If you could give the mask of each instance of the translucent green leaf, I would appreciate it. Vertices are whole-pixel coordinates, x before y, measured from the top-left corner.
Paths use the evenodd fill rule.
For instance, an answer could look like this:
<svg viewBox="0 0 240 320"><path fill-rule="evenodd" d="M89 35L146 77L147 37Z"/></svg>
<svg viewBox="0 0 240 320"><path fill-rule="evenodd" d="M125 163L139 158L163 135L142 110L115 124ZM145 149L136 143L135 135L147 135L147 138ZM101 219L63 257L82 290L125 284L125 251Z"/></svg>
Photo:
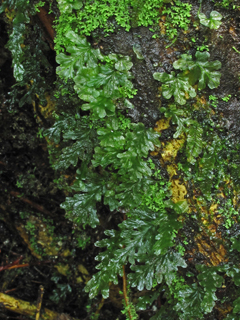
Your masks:
<svg viewBox="0 0 240 320"><path fill-rule="evenodd" d="M72 45L67 46L66 51L72 55L67 55L63 53L57 54L56 61L61 65L56 69L59 76L65 79L73 78L79 70L80 71L83 66L87 65L94 69L97 65L98 60L101 56L99 49L93 49L87 41L85 37L81 37L71 30L66 33L66 36L72 44Z"/></svg>
<svg viewBox="0 0 240 320"><path fill-rule="evenodd" d="M170 81L174 75L173 73L172 76L165 72L163 73L162 73L157 72L153 74L153 77L154 79L164 83Z"/></svg>
<svg viewBox="0 0 240 320"><path fill-rule="evenodd" d="M112 60L111 61L116 63L118 60L118 55L114 53L110 53L108 56L108 59Z"/></svg>
<svg viewBox="0 0 240 320"><path fill-rule="evenodd" d="M198 16L200 20L200 23L205 26L210 28L211 29L218 29L221 24L222 15L218 12L216 11L212 11L210 14L209 20L204 13L200 13Z"/></svg>
<svg viewBox="0 0 240 320"><path fill-rule="evenodd" d="M151 176L152 172L145 161L135 153L133 149L131 148L127 151L122 153L118 153L117 156L120 160L120 167L119 174L124 175L128 174L130 180L136 180L140 179L144 176Z"/></svg>
<svg viewBox="0 0 240 320"><path fill-rule="evenodd" d="M116 169L119 168L120 164L120 160L117 157L117 156L119 152L119 148L111 147L96 147L95 149L94 160L92 160L92 163L94 167L96 167L100 165L104 168L109 165L112 164Z"/></svg>
<svg viewBox="0 0 240 320"><path fill-rule="evenodd" d="M228 276L232 278L235 285L240 286L240 269L236 264L235 266L225 265L224 268L226 272L227 276Z"/></svg>
<svg viewBox="0 0 240 320"><path fill-rule="evenodd" d="M217 60L209 62L210 55L207 51L203 52L198 51L195 56L195 60L192 59L192 57L186 54L181 55L181 58L173 63L174 69L189 70L190 72L186 74L189 80L192 85L198 81L198 89L204 89L207 84L210 89L216 88L220 83L220 79L221 75L220 72L214 71L221 68L221 62Z"/></svg>
<svg viewBox="0 0 240 320"><path fill-rule="evenodd" d="M72 13L72 11L73 9L78 10L82 8L82 4L83 5L81 0L75 0L71 1L67 0L59 0L58 2L59 8L62 14L63 13L68 14Z"/></svg>
<svg viewBox="0 0 240 320"><path fill-rule="evenodd" d="M97 214L96 205L96 197L97 197L99 193L96 194L92 193L84 193L80 194L77 194L72 197L67 197L65 201L61 204L61 208L63 208L66 212L66 217L71 221L72 221L78 225L87 224L88 224L93 228L95 228L98 223L99 225L99 221L96 212ZM98 190L93 190L98 192L100 191Z"/></svg>
<svg viewBox="0 0 240 320"><path fill-rule="evenodd" d="M136 310L145 310L147 309L147 305L151 305L159 296L159 290L156 291L152 293L153 292L149 292L147 293L143 296L139 297L136 307Z"/></svg>
<svg viewBox="0 0 240 320"><path fill-rule="evenodd" d="M16 16L13 21L13 24L25 23L29 23L30 21L30 19L27 13L26 11L26 13L20 12L18 11L16 14Z"/></svg>
<svg viewBox="0 0 240 320"><path fill-rule="evenodd" d="M135 265L130 268L135 272L129 274L128 277L130 283L132 287L137 287L141 291L146 287L149 291L152 287L154 278L160 284L164 278L167 284L171 284L172 281L175 277L179 266L185 268L186 264L182 257L181 257L179 253L169 252L164 255L156 256L152 255L148 256L147 262L143 265Z"/></svg>
<svg viewBox="0 0 240 320"><path fill-rule="evenodd" d="M100 145L104 147L108 147L106 146L122 149L125 143L125 138L121 131L118 130L118 124L115 122L108 122L106 128L100 128L97 130L98 136L99 134Z"/></svg>
<svg viewBox="0 0 240 320"><path fill-rule="evenodd" d="M127 71L131 69L133 65L134 64L130 61L130 57L128 56L120 58L118 62L115 63L115 66L116 70L123 72L121 71Z"/></svg>
<svg viewBox="0 0 240 320"><path fill-rule="evenodd" d="M11 52L12 56L12 60L13 72L15 78L17 82L19 82L23 81L24 74L26 73L24 60L25 60L24 54L21 46L24 42L24 37L22 36L26 33L26 28L24 23L20 23L16 22L13 26L13 30L10 36L9 35L9 40L6 46ZM22 13L18 13L22 16L24 14Z"/></svg>
<svg viewBox="0 0 240 320"><path fill-rule="evenodd" d="M173 62L173 67L178 70L178 69L183 70L187 70L192 69L192 68L194 64L193 60L191 55L186 54L182 54L180 59L177 60Z"/></svg>
<svg viewBox="0 0 240 320"><path fill-rule="evenodd" d="M155 256L156 255L165 254L169 248L173 246L173 241L175 233L181 226L181 225L177 220L177 216L174 214L167 214L165 210L162 212L158 212L156 219L154 223L154 224L158 226L158 230L157 228L158 233L155 238L156 242L155 241L153 248Z"/></svg>
<svg viewBox="0 0 240 320"><path fill-rule="evenodd" d="M220 78L221 76L220 72L215 71L211 72L205 71L207 72L202 72L199 81L198 87L200 90L205 88L207 82L208 87L211 89L213 89L219 86L220 82Z"/></svg>
<svg viewBox="0 0 240 320"><path fill-rule="evenodd" d="M155 238L159 231L160 224L168 218L168 215L165 211L160 214L146 210L131 210L131 216L119 225L120 231L109 230L104 233L110 237L97 242L96 246L108 248L104 251L99 253L96 260L101 262L97 267L100 271L94 276L94 280L87 284L86 290L91 292L93 296L97 294L99 290L107 289L104 283L108 274L107 282L112 281L117 282L117 275L122 276L122 266L128 261L132 265L131 269L136 272L128 275L132 286L138 286L138 290L142 290L145 285L147 289L152 289L153 279L155 279L160 283L164 277L169 284L175 276L175 272L179 266L186 267L185 262L178 253L169 252L161 256L157 256L153 255L153 245L155 242ZM140 262L144 260L147 253L148 259L145 265L135 265L135 260Z"/></svg>
<svg viewBox="0 0 240 320"><path fill-rule="evenodd" d="M88 67L83 66L79 71L77 75L74 78L75 86L79 87L79 88L83 87L85 91L85 88L89 88L89 90L98 89L100 88L103 83L103 81L101 77L99 77L100 69L99 65L94 68ZM94 97L97 93L99 96L99 91L93 95Z"/></svg>
<svg viewBox="0 0 240 320"><path fill-rule="evenodd" d="M115 252L119 247L120 239L119 232L112 230L108 230L104 233L111 237L106 239L99 241L94 245L102 247L107 247L108 250L100 253L96 258L97 261L101 261L97 267L100 271L97 274L93 275L92 279L88 282L85 288L85 292L89 292L89 297L92 298L96 296L100 291L105 299L107 299L109 295L109 283L112 282L116 284L118 283L118 275L122 276L122 264L115 259Z"/></svg>
<svg viewBox="0 0 240 320"><path fill-rule="evenodd" d="M74 62L70 55L69 57L63 53L61 53L57 55L56 60L59 65L60 63L60 67L57 67L57 71L60 77L65 78L63 79L73 78L74 75L76 70L80 67L81 60L77 59Z"/></svg>
<svg viewBox="0 0 240 320"><path fill-rule="evenodd" d="M215 293L216 292L211 291L207 291L204 296L201 304L202 308L204 311L204 313L210 313L213 309L216 303L217 298L218 299Z"/></svg>
<svg viewBox="0 0 240 320"><path fill-rule="evenodd" d="M115 187L116 194L116 198L119 202L119 206L129 208L135 208L139 206L139 205L142 201L142 192L149 192L149 187L153 182L145 176L143 179L134 180L136 181L126 179L126 177L123 179L122 177L122 183Z"/></svg>
<svg viewBox="0 0 240 320"><path fill-rule="evenodd" d="M169 286L171 284L176 275L176 271L178 270L178 267L186 268L187 266L186 262L184 260L178 252L173 252L169 251L169 252L162 256L157 258L158 262L156 266L156 279L159 284L160 282L160 278L161 280L163 275L164 277L166 282Z"/></svg>
<svg viewBox="0 0 240 320"><path fill-rule="evenodd" d="M109 282L111 281L113 282L117 280L117 275L112 275L113 271L112 273L104 271L102 272L100 272L92 276L92 278L90 279L85 287L85 291L89 293L90 300L91 299L92 299L100 292L101 292L104 299L107 299L109 296Z"/></svg>
<svg viewBox="0 0 240 320"><path fill-rule="evenodd" d="M232 247L231 245L231 250L238 250L236 251L240 252L240 239L232 238L231 237Z"/></svg>
<svg viewBox="0 0 240 320"><path fill-rule="evenodd" d="M91 129L88 127L90 126L83 121L76 120L74 128L68 127L68 130L63 135L64 140L77 140L82 141L87 139L85 138L91 138L89 137L95 136L95 134L92 129Z"/></svg>
<svg viewBox="0 0 240 320"><path fill-rule="evenodd" d="M74 116L64 113L58 116L53 127L45 131L44 136L48 135L50 139L53 139L55 143L59 143L62 135L63 141L58 148L58 153L54 154L51 152L52 157L51 161L55 170L63 169L67 169L71 165L76 166L79 159L85 161L85 163L89 163L93 150L97 143L97 139L96 132L92 129L90 129L88 124L85 123L84 119L80 119L82 118L76 120ZM69 143L66 147L66 143L69 139Z"/></svg>
<svg viewBox="0 0 240 320"><path fill-rule="evenodd" d="M214 178L214 170L218 156L218 155L222 148L222 143L219 137L217 135L213 140L212 145L208 144L205 148L205 149L204 153L199 162L200 165L198 169L198 175L197 179L203 194L207 199L211 200L212 179L213 180Z"/></svg>
<svg viewBox="0 0 240 320"><path fill-rule="evenodd" d="M110 65L106 64L99 67L92 68L84 67L79 71L78 75L74 78L75 84L78 89L78 94L84 94L84 88L87 87L103 90L103 96L112 98L118 98L120 95L119 91L119 87L126 87L129 89L133 88L132 82L128 80L131 76L130 72L126 71L124 72L120 72ZM83 90L80 89L83 88Z"/></svg>
<svg viewBox="0 0 240 320"><path fill-rule="evenodd" d="M216 269L217 268L212 267L208 267L204 265L197 265L196 267L198 271L200 271L199 275L197 277L199 281L199 284L204 288L205 294L202 303L202 309L203 307L205 313L210 313L215 305L215 301L217 300L215 293L217 289L218 288L222 286L223 278L223 277L217 274Z"/></svg>
<svg viewBox="0 0 240 320"><path fill-rule="evenodd" d="M48 136L51 140L53 140L55 144L58 144L60 142L61 134L70 129L76 126L76 121L72 114L68 114L63 112L61 114L56 120L53 126L50 128L44 131L44 136Z"/></svg>
<svg viewBox="0 0 240 320"><path fill-rule="evenodd" d="M106 190L104 196L104 203L105 205L109 205L110 210L112 211L116 209L120 206L119 202L116 198L116 185L118 182L116 177L115 177L111 179L110 179L106 185Z"/></svg>
<svg viewBox="0 0 240 320"><path fill-rule="evenodd" d="M101 200L102 196L106 191L106 181L108 178L107 176L89 173L87 178L84 183L80 180L77 179L72 186L72 190L77 191L77 192L82 191L80 194L76 194L72 197L67 197L64 203L60 204L62 208L65 209L67 218L77 224L77 225L86 224L90 225L94 229L99 222L97 215L96 203Z"/></svg>
<svg viewBox="0 0 240 320"><path fill-rule="evenodd" d="M17 79L15 80L19 82L23 80L23 77L26 71L23 65L19 63L15 63L13 66L14 72L14 78Z"/></svg>
<svg viewBox="0 0 240 320"><path fill-rule="evenodd" d="M228 314L226 318L224 319L229 320L239 320L239 315Z"/></svg>
<svg viewBox="0 0 240 320"><path fill-rule="evenodd" d="M126 136L127 144L127 148L131 148L136 153L140 155L140 156L147 157L149 151L153 151L155 148L155 146L160 146L159 138L159 134L153 130L149 129L146 129L144 125L142 123L138 123L136 124L131 124L131 126L132 132L128 132Z"/></svg>
<svg viewBox="0 0 240 320"><path fill-rule="evenodd" d="M91 88L84 86L77 82L74 87L74 88L80 99L87 102L91 102L95 101L95 100L100 94L101 93L97 90L93 88ZM73 79L76 80L76 79L77 78Z"/></svg>
<svg viewBox="0 0 240 320"><path fill-rule="evenodd" d="M144 57L142 53L141 46L139 44L135 44L134 46L133 44L133 50L137 57L137 58L141 60L145 58Z"/></svg>
<svg viewBox="0 0 240 320"><path fill-rule="evenodd" d="M189 84L188 79L181 74L178 74L176 78L174 72L170 75L164 72L165 73L154 73L153 75L154 79L155 79L164 83L162 86L162 94L164 98L169 99L173 96L174 96L175 101L181 105L184 105L188 96L192 97L192 98L196 96L196 93L193 87Z"/></svg>
<svg viewBox="0 0 240 320"><path fill-rule="evenodd" d="M131 264L135 264L135 259L139 259L137 257L147 253L149 254L152 250L152 248L157 231L157 229L153 224L156 214L152 212L148 211L140 210L133 210L130 218L129 218L119 225L121 229L120 235L122 239L121 243L125 246L119 250L115 253L121 261L123 258L125 262L128 258L128 260Z"/></svg>
<svg viewBox="0 0 240 320"><path fill-rule="evenodd" d="M193 163L191 164L195 163L196 159L202 151L203 142L202 141L203 128L202 128L195 120L187 131L187 144L186 148L187 158L188 162Z"/></svg>
<svg viewBox="0 0 240 320"><path fill-rule="evenodd" d="M185 115L184 114L184 110L179 108L174 104L170 104L168 108L163 108L165 109L161 111L163 111L166 118L171 118L171 120L173 124L177 124L177 126L175 134L173 136L174 138L178 138L179 137L181 133L185 131L186 121L187 118L183 118L179 116Z"/></svg>
<svg viewBox="0 0 240 320"><path fill-rule="evenodd" d="M133 265L131 269L135 272L133 273L128 274L128 278L130 283L132 287L137 287L138 290L141 291L146 287L147 290L150 290L152 287L153 283L153 279L155 279L155 270L154 265L144 264L146 265L138 266L138 267ZM159 282L160 283L162 282L162 278Z"/></svg>
<svg viewBox="0 0 240 320"><path fill-rule="evenodd" d="M124 100L124 105L126 108L133 109L134 107L134 105L127 99Z"/></svg>
<svg viewBox="0 0 240 320"><path fill-rule="evenodd" d="M239 312L240 312L240 297L238 298L235 300L234 299L233 306L234 306L233 313L235 314Z"/></svg>
<svg viewBox="0 0 240 320"><path fill-rule="evenodd" d="M179 290L178 294L179 300L177 304L174 307L175 310L183 313L184 314L180 315L180 319L202 319L203 317L204 309L202 305L202 304L204 293L203 289L200 286L199 288L195 282L194 284L184 289L180 290Z"/></svg>
<svg viewBox="0 0 240 320"><path fill-rule="evenodd" d="M167 207L174 209L175 212L180 215L184 213L188 212L189 208L189 206L187 200L177 201L179 202L174 203L174 202L170 200L166 200L168 201L165 201L166 208Z"/></svg>
<svg viewBox="0 0 240 320"><path fill-rule="evenodd" d="M124 72L120 72L116 70L111 68L107 65L103 66L101 66L101 71L99 74L103 87L104 93L107 96L112 96L118 97L119 95L119 87L126 87L130 89L134 87L133 86L132 82L128 80L131 76L129 72L128 71Z"/></svg>
<svg viewBox="0 0 240 320"><path fill-rule="evenodd" d="M72 145L67 147L63 149L62 150L61 154L54 163L53 166L55 170L66 169L71 165L76 166L78 162L79 159L84 160L86 161L87 157L89 161L90 156L86 154L91 150L87 149L90 147L89 146L88 144L84 145L81 140Z"/></svg>
<svg viewBox="0 0 240 320"><path fill-rule="evenodd" d="M114 115L115 113L115 105L112 101L112 100L107 97L103 96L105 95L100 95L93 101L87 104L83 104L81 107L82 110L91 110L95 118L95 119L102 118L103 118L108 115L109 116Z"/></svg>

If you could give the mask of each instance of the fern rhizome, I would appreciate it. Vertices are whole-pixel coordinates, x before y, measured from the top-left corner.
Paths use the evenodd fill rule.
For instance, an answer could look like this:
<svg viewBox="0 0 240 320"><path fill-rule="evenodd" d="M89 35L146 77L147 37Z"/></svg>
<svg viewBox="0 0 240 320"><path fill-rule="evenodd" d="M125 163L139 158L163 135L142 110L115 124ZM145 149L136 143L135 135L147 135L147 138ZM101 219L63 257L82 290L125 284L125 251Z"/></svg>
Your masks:
<svg viewBox="0 0 240 320"><path fill-rule="evenodd" d="M217 212L222 214L221 225L227 235L229 229L236 228L235 236L227 239L230 250L240 252L240 241L238 237L238 214L234 187L239 184L237 173L240 161L237 151L239 147L222 135L222 131L213 120L215 113L211 98L207 99L200 96L200 91L205 90L205 98L210 89L218 88L221 76L221 61L213 60L207 51L196 50L183 55L173 63L174 72L152 72L152 78L159 82L159 94L162 98L161 117L154 129L146 127L142 122L132 121L128 114L134 107L131 99L138 93L133 84L132 62L129 56L113 53L103 54L91 37L100 28L105 35L123 28L127 31L134 27L150 26L153 33L159 33L159 13L166 15L166 25L165 32L171 45L176 41L181 28L186 31L190 22L191 5L178 0L114 1L103 1L58 0L59 15L56 27L55 49L57 53L56 60L58 64L55 98L60 102L53 114L54 124L43 132L48 144L50 162L58 177L57 186L65 191L67 196L61 207L70 221L84 233L85 227L95 229L100 223L104 228L107 224L102 221L101 209L119 217L117 226L105 230L105 236L96 242L94 246L99 247L97 271L87 283L85 289L91 299L100 294L107 300L112 285L122 286L123 312L127 319L138 319L140 312L154 305L152 320L163 319L202 319L213 310L220 301L217 291L231 278L234 288L233 314L226 319L237 319L240 312L238 293L240 282L240 269L233 258L219 260L210 257L208 262L191 265L191 256L185 252L191 249L191 242L196 241L200 253L200 238L208 237ZM20 23L24 34L23 25L29 22L26 18L16 20L8 47L13 51L13 38L18 41L19 56L23 62L22 38L14 33ZM16 53L13 57L15 79L22 84L26 66L18 61ZM170 139L162 138L160 133L169 128L171 123L174 132ZM137 44L133 49L138 59L145 63L146 58ZM215 15L218 19L214 29L220 26L220 14ZM88 244L89 237L79 245L85 248ZM190 189L193 194L190 200L188 194ZM165 302L161 305L159 296ZM68 107L62 108L65 101Z"/></svg>

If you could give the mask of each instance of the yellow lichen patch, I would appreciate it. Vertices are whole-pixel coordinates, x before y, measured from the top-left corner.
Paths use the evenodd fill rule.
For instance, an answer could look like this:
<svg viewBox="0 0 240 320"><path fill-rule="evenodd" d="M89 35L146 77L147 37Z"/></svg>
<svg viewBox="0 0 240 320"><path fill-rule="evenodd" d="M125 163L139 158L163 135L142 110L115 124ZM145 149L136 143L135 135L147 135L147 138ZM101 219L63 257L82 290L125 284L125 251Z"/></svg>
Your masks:
<svg viewBox="0 0 240 320"><path fill-rule="evenodd" d="M165 20L166 22L166 16L162 16L160 21L159 22L160 31L161 35L165 35L166 33Z"/></svg>
<svg viewBox="0 0 240 320"><path fill-rule="evenodd" d="M16 15L16 11L13 9L11 10L8 8L5 9L5 14L7 18L11 23Z"/></svg>
<svg viewBox="0 0 240 320"><path fill-rule="evenodd" d="M157 121L154 129L156 132L160 132L169 128L170 124L169 121L170 123L170 118L164 118L162 119L161 119Z"/></svg>
<svg viewBox="0 0 240 320"><path fill-rule="evenodd" d="M198 248L198 251L203 254L203 255L206 259L208 265L217 266L221 263L229 261L226 257L227 252L223 245L222 244L218 245L210 239L208 235L203 231L201 232L203 233L198 234L195 239L195 242Z"/></svg>
<svg viewBox="0 0 240 320"><path fill-rule="evenodd" d="M170 177L170 179L177 174L177 165L175 164L170 164L172 165L168 165L167 168L168 173Z"/></svg>
<svg viewBox="0 0 240 320"><path fill-rule="evenodd" d="M184 184L181 183L179 179L174 179L173 177L177 175L177 166L175 163L175 159L179 150L183 145L186 139L184 135L182 135L177 139L173 139L166 144L166 147L162 141L162 146L161 157L160 162L164 165L169 162L171 163L166 166L170 179L171 184L172 198L171 198L173 202L178 203L176 202L181 201L185 200L185 197L187 193L187 190ZM170 119L161 119L156 123L157 127L155 130L159 132L160 131L165 129L168 128Z"/></svg>
<svg viewBox="0 0 240 320"><path fill-rule="evenodd" d="M161 133L162 131L167 129L168 127L169 129L170 123L169 125L170 119L171 118L165 118L161 119L156 122L154 130L157 132ZM150 153L152 157L153 156L157 156L159 153L159 151L157 147L155 150Z"/></svg>
<svg viewBox="0 0 240 320"><path fill-rule="evenodd" d="M60 264L58 265L53 266L56 268L59 273L65 276L69 275L70 274L69 267L68 265Z"/></svg>
<svg viewBox="0 0 240 320"><path fill-rule="evenodd" d="M173 162L175 159L179 150L183 145L185 141L185 137L183 137L179 139L174 139L167 143L166 147L162 149L161 155L163 159L164 162Z"/></svg>
<svg viewBox="0 0 240 320"><path fill-rule="evenodd" d="M41 105L39 105L39 109L42 115L45 119L50 118L52 117L52 113L55 109L55 102L51 100L51 97L50 96L46 94L45 97L47 101L47 105L44 107Z"/></svg>
<svg viewBox="0 0 240 320"><path fill-rule="evenodd" d="M203 105L206 106L207 105L207 101L205 96L201 96L200 98L198 95L196 104L199 106L203 107Z"/></svg>
<svg viewBox="0 0 240 320"><path fill-rule="evenodd" d="M55 101L52 101L50 95L46 93L45 96L46 102L47 100L47 104L44 108L40 103L37 107L37 111L36 108L36 104L34 100L33 99L32 104L34 109L34 113L36 114L38 122L42 122L42 120L39 116L39 112L41 113L42 117L46 119L51 118L52 118L52 114L55 109ZM36 96L39 100L39 96L37 95Z"/></svg>
<svg viewBox="0 0 240 320"><path fill-rule="evenodd" d="M64 250L61 254L61 256L65 258L71 256L71 253L69 249Z"/></svg>
<svg viewBox="0 0 240 320"><path fill-rule="evenodd" d="M157 156L159 153L157 150L155 151L150 152L150 155L153 156Z"/></svg>
<svg viewBox="0 0 240 320"><path fill-rule="evenodd" d="M219 320L225 319L227 315L227 314L231 313L233 308L230 304L225 302L226 303L220 304L216 304L215 308L218 310L219 314Z"/></svg>
<svg viewBox="0 0 240 320"><path fill-rule="evenodd" d="M227 262L229 260L226 258L227 252L224 246L224 242L226 242L222 238L221 232L218 231L218 225L222 223L222 217L218 215L218 204L213 202L209 207L202 205L202 202L197 200L195 196L195 207L197 207L199 212L201 212L201 223L204 229L201 233L198 234L195 240L197 245L198 251L202 253L208 262L209 265L214 265L214 266L218 265L223 262Z"/></svg>
<svg viewBox="0 0 240 320"><path fill-rule="evenodd" d="M174 203L176 203L180 201L184 201L187 194L187 190L184 184L181 183L179 179L173 179L174 175L175 177L177 173L177 166L176 164L172 164L167 166L167 170L170 177L172 197L171 198Z"/></svg>
<svg viewBox="0 0 240 320"><path fill-rule="evenodd" d="M193 105L195 109L205 108L205 110L208 106L209 108L209 104L205 96L198 96L197 94L196 98L196 102ZM211 114L215 114L215 112L211 109L210 108ZM197 86L195 89L197 90Z"/></svg>
<svg viewBox="0 0 240 320"><path fill-rule="evenodd" d="M90 279L91 278L88 271L87 270L83 265L78 265L77 268L79 270L75 271L75 278L77 283L87 283ZM55 267L59 273L65 276L67 276L71 274L70 268L68 264L58 264L60 265L55 265Z"/></svg>
<svg viewBox="0 0 240 320"><path fill-rule="evenodd" d="M203 96L202 95L199 99L200 104L202 105L206 105L207 103L207 101L205 97Z"/></svg>
<svg viewBox="0 0 240 320"><path fill-rule="evenodd" d="M235 28L232 26L229 28L229 32L233 39L236 40L238 36L237 35Z"/></svg>
<svg viewBox="0 0 240 320"><path fill-rule="evenodd" d="M90 280L91 277L90 277L89 273L86 268L82 265L78 265L78 271L80 272L81 276L85 283Z"/></svg>
<svg viewBox="0 0 240 320"><path fill-rule="evenodd" d="M233 196L234 194L233 199L233 205L239 207L240 201L239 202L240 198L240 193L235 190L233 190Z"/></svg>
<svg viewBox="0 0 240 320"><path fill-rule="evenodd" d="M197 207L199 212L201 212L201 220L203 225L207 226L207 228L212 230L215 229L215 231L218 224L219 224L219 220L215 217L217 217L216 213L218 204L211 204L210 208L208 209L206 206L202 205L202 202L197 200L196 203L196 207ZM215 225L213 226L212 227L212 222Z"/></svg>
<svg viewBox="0 0 240 320"><path fill-rule="evenodd" d="M52 245L53 238L47 233L45 228L43 224L42 227L39 228L38 237L37 243L41 245L44 249L47 255L56 256L58 256L59 249Z"/></svg>
<svg viewBox="0 0 240 320"><path fill-rule="evenodd" d="M215 203L216 204L212 203L209 209L213 214L217 209L218 205L219 204Z"/></svg>
<svg viewBox="0 0 240 320"><path fill-rule="evenodd" d="M181 184L179 180L180 179L174 179L172 180L171 181L171 186L172 198L171 198L173 202L177 203L177 202L185 200L185 197L187 193L187 189L186 189L185 185Z"/></svg>

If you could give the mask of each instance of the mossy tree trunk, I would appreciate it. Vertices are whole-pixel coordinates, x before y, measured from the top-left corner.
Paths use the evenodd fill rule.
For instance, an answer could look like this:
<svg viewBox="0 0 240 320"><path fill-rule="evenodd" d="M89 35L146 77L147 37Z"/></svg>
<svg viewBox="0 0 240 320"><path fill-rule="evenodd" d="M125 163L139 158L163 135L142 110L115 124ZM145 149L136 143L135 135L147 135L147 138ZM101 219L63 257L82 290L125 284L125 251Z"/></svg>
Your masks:
<svg viewBox="0 0 240 320"><path fill-rule="evenodd" d="M41 283L45 289L41 319L64 319L63 312L79 319L97 319L124 318L120 310L125 300L125 313L129 318L158 319L239 319L239 255L240 249L239 230L239 101L240 29L238 23L239 8L235 1L202 4L201 11L209 17L198 16L199 2L161 1L159 10L155 1L141 2L142 9L129 5L130 28L124 29L117 13L103 26L96 10L95 21L100 21L96 30L89 22L94 6L74 1L51 1L35 12L34 3L14 4L6 0L1 18L2 40L1 121L2 144L0 161L2 182L1 206L2 278L0 301L3 315L6 309L27 316L35 316L38 287ZM149 2L158 22L151 30L142 23L142 12ZM98 254L102 269L97 273L95 258ZM138 288L127 293L126 283ZM53 27L54 17L58 20L57 34ZM106 30L115 26L115 31L106 35ZM74 20L78 13L84 23ZM181 30L178 17L184 17ZM84 290L86 283L91 299Z"/></svg>

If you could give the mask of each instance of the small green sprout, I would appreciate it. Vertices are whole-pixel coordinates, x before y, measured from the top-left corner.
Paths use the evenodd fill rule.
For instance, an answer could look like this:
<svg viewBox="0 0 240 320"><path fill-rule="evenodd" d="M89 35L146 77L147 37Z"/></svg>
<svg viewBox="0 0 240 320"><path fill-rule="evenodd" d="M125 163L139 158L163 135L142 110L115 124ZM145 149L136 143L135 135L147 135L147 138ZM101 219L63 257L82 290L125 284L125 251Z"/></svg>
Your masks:
<svg viewBox="0 0 240 320"><path fill-rule="evenodd" d="M231 47L233 48L233 50L240 54L240 51L235 48L235 46Z"/></svg>
<svg viewBox="0 0 240 320"><path fill-rule="evenodd" d="M212 107L217 108L217 103L218 97L214 96L215 95L210 95L209 97L209 101L211 101L211 106L214 106Z"/></svg>
<svg viewBox="0 0 240 320"><path fill-rule="evenodd" d="M228 102L230 100L231 96L231 94L230 94L227 96L222 98L223 101Z"/></svg>

